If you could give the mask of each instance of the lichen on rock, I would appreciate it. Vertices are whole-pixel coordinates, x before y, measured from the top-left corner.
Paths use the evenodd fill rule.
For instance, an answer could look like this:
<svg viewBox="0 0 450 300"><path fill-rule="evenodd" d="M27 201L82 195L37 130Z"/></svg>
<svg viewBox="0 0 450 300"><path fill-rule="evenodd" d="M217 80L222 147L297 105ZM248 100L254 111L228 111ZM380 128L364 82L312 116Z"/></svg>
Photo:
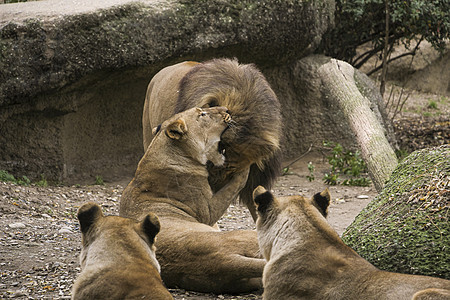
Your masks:
<svg viewBox="0 0 450 300"><path fill-rule="evenodd" d="M450 193L450 145L443 146L415 151L407 157L396 168L382 191L356 218L343 234L343 241L363 257L379 268L384 270L405 273L427 275L450 279L450 268L449 241L450 227L449 223Z"/></svg>

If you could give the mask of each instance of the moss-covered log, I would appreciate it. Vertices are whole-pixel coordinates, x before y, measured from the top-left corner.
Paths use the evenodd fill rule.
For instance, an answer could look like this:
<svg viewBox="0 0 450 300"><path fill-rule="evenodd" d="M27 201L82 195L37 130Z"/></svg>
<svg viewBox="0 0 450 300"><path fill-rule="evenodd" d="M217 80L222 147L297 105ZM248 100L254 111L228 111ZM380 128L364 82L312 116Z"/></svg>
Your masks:
<svg viewBox="0 0 450 300"><path fill-rule="evenodd" d="M397 166L383 190L357 217L353 223L349 226L343 236L344 241L366 259L376 266L384 270L406 273L428 275L450 279L450 227L449 223L450 191L450 145L445 145L440 147L420 150L413 153Z"/></svg>

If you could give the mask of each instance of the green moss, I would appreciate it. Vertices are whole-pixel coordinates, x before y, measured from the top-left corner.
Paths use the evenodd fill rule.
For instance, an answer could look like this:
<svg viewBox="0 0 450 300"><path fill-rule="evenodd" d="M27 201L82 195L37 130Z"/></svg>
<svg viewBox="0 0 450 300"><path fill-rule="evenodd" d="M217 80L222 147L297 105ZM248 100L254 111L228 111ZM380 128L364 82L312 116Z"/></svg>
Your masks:
<svg viewBox="0 0 450 300"><path fill-rule="evenodd" d="M344 242L354 249L362 256L380 269L404 273L430 275L450 279L450 271L449 238L450 228L448 220L450 196L450 144L439 147L414 152L403 160L394 171L382 192L360 213L352 224L348 227L343 236Z"/></svg>

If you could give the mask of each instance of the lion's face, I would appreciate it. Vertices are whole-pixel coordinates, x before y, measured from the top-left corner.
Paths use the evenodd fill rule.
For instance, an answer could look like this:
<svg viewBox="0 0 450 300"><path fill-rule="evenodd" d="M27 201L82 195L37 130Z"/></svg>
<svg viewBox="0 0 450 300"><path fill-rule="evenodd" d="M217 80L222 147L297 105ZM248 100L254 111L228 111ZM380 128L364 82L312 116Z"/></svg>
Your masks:
<svg viewBox="0 0 450 300"><path fill-rule="evenodd" d="M219 166L223 165L225 160L224 151L218 147L222 134L227 128L231 121L231 117L227 112L227 108L223 107L213 107L211 108L195 108L189 109L176 115L162 123L160 129L154 129L155 134L158 131L164 132L170 143L175 145L174 149L178 149L183 153L178 153L185 157L190 157L205 165L210 160L214 165ZM178 151L174 150L174 155Z"/></svg>

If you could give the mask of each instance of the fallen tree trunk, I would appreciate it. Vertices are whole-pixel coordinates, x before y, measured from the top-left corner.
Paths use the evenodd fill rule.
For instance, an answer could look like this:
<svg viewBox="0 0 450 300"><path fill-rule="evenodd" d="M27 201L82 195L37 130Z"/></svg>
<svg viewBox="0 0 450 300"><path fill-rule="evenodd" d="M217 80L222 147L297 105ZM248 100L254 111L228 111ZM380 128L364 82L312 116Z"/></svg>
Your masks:
<svg viewBox="0 0 450 300"><path fill-rule="evenodd" d="M332 102L336 103L343 112L351 128L355 135L363 157L368 167L369 173L377 191L380 192L390 175L397 165L397 159L395 154L385 135L385 131L373 112L370 107L370 102L362 95L357 86L354 77L354 68L345 62L334 59L330 59L328 62L319 67L318 72L322 79L322 87L326 97Z"/></svg>

